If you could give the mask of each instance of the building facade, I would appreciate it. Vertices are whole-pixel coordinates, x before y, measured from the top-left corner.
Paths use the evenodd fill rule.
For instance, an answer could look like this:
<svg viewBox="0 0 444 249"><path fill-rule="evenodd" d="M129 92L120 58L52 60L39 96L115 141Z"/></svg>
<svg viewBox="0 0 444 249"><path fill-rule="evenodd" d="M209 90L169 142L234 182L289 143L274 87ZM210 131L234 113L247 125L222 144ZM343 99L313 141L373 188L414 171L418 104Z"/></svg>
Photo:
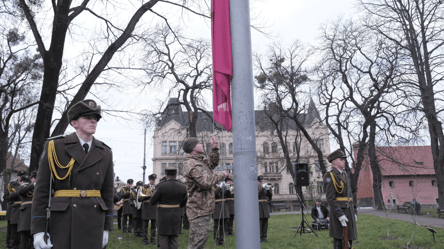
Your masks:
<svg viewBox="0 0 444 249"><path fill-rule="evenodd" d="M298 209L300 205L296 195L292 177L287 167L280 141L275 130L263 111L255 111L256 131L257 173L264 176L264 183L271 183L274 187L273 203L284 203L294 209ZM187 138L188 114L177 107L166 109L154 132L153 143L153 173L157 174L160 178L165 176L165 167L176 167L178 171L178 178L183 180L184 154L181 143ZM305 138L298 131L294 123L289 122L286 131L287 144L292 161L296 161L308 163L310 170L310 186L303 188L306 200L322 197L324 192L322 174L318 165L317 155ZM197 137L203 143L206 150L210 149L210 139L213 135L217 137L219 142L220 156L219 167L215 170L227 170L231 172L235 171L236 167L242 167L234 162L233 149L233 134L225 130L219 125L212 122L212 118L203 113L199 113L197 124ZM321 149L326 158L330 151L327 128L319 120L319 115L313 103L309 112L301 116L305 127Z"/></svg>

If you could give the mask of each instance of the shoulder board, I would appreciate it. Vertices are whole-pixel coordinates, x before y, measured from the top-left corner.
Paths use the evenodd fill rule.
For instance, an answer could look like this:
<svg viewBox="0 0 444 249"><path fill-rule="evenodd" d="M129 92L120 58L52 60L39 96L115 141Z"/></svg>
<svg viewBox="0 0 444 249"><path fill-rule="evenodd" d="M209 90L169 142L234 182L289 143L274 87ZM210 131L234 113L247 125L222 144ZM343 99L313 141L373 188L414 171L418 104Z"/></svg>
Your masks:
<svg viewBox="0 0 444 249"><path fill-rule="evenodd" d="M106 144L102 141L101 141L104 146L111 150L112 150L111 147Z"/></svg>
<svg viewBox="0 0 444 249"><path fill-rule="evenodd" d="M62 135L55 136L53 137L47 138L48 142L50 140L58 139L59 138L63 138L66 136L62 134Z"/></svg>

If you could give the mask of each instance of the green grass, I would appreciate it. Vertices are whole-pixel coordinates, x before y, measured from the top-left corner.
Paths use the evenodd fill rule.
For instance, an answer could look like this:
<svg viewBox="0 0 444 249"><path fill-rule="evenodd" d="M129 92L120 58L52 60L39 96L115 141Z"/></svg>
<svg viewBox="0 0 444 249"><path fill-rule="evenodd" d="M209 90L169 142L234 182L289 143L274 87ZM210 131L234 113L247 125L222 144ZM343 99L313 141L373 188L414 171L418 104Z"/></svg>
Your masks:
<svg viewBox="0 0 444 249"><path fill-rule="evenodd" d="M414 237L411 244L412 248L430 248L437 249L444 248L444 229L435 228L436 232L435 237L436 243L433 242L432 235L425 227L419 227L407 222L390 219L388 220L389 224L390 239L386 239L387 235L386 221L385 218L374 216L361 214L358 218L357 226L358 232L358 238L353 245L354 249L367 248L371 249L390 248L407 248L400 246L405 246L410 239L413 231L415 231ZM333 248L332 241L328 234L328 230L317 231L319 238L307 231L301 235L299 233L294 237L296 230L291 228L300 224L301 220L301 215L295 214L284 214L280 215L273 215L269 220L268 238L269 242L261 244L261 248L269 249L284 248L301 248L305 249L326 248ZM142 238L133 238L134 234L123 234L121 230L117 230L117 225L115 225L115 230L110 233L110 237L108 249L137 248L144 248L142 244ZM189 231L184 230L184 234L179 235L179 248L186 249L188 242ZM235 236L229 236L225 238L226 248L235 248ZM214 247L213 233L210 233L210 237L207 243L206 249L225 247ZM0 232L0 246L4 246L6 232ZM6 223L5 221L0 221L0 229L4 230ZM118 234L123 235L123 239L119 240L117 238ZM145 248L156 248L152 244ZM309 224L311 224L311 218L307 217Z"/></svg>

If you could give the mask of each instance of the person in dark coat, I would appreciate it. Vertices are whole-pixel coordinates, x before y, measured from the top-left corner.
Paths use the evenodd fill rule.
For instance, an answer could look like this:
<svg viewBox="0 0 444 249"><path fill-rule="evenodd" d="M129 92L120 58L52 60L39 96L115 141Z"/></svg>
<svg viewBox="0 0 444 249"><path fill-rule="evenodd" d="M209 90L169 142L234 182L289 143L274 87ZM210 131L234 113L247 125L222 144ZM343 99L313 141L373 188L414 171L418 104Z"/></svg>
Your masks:
<svg viewBox="0 0 444 249"><path fill-rule="evenodd" d="M352 244L352 241L357 239L356 221L357 219L356 212L356 208L353 201L349 177L344 169L345 169L346 155L340 150L336 150L326 157L332 165L332 169L324 175L324 184L326 191L326 197L329 204L330 212L329 216L330 218L329 235L334 238L334 249L343 249L343 227L347 227L348 231L348 237L350 248Z"/></svg>
<svg viewBox="0 0 444 249"><path fill-rule="evenodd" d="M268 200L271 201L272 199L272 193L271 189L262 187L263 176L261 175L259 176L258 177L258 187L259 207L260 229L260 235L261 243L264 242L268 242L267 236L268 224L268 220L270 217L269 207L268 204Z"/></svg>
<svg viewBox="0 0 444 249"><path fill-rule="evenodd" d="M221 245L225 246L224 240L225 232L225 228L227 225L229 217L229 209L228 204L225 197L227 196L229 191L226 186L225 182L221 182L220 184L215 186L215 209L213 215L214 224L213 233L216 246Z"/></svg>
<svg viewBox="0 0 444 249"><path fill-rule="evenodd" d="M18 248L20 243L20 236L18 232L18 224L19 220L21 203L22 203L19 195L19 190L20 186L21 178L26 176L27 172L22 170L20 170L17 174L17 183L16 187L13 192L12 190L9 195L9 200L13 202L12 203L10 219L11 230L10 237L10 243L9 243L11 248Z"/></svg>
<svg viewBox="0 0 444 249"><path fill-rule="evenodd" d="M18 190L21 200L21 204L19 220L18 226L17 230L20 235L20 249L25 249L32 248L33 240L30 231L31 227L30 222L31 224L31 212L33 193L35 185L36 177L36 170L31 173L29 180L25 175L21 179L21 185Z"/></svg>
<svg viewBox="0 0 444 249"><path fill-rule="evenodd" d="M149 200L154 193L155 189L155 181L158 175L154 174L148 175L149 183L143 189L144 194L149 195L143 199L142 210L142 218L143 222L142 225L143 241L143 245L148 245L148 226L151 222L150 237L150 242L156 245L156 215L157 205L150 205Z"/></svg>
<svg viewBox="0 0 444 249"><path fill-rule="evenodd" d="M122 219L123 233L132 233L133 225L133 221L131 211L131 207L134 206L134 203L130 202L130 196L132 192L133 186L133 179L128 179L127 182L127 186L123 187L122 188L120 192L120 197L121 197L123 201L122 214Z"/></svg>
<svg viewBox="0 0 444 249"><path fill-rule="evenodd" d="M142 232L142 205L143 199L139 197L138 201L140 206L132 205L131 208L131 213L133 218L134 238L139 237L143 237ZM136 203L137 193L138 191L142 191L143 183L142 181L137 181L135 189L132 190L132 193L130 197L130 202L135 203Z"/></svg>
<svg viewBox="0 0 444 249"><path fill-rule="evenodd" d="M122 216L122 212L123 202L120 196L120 192L117 191L117 189L114 189L113 203L115 204L114 207L116 208L117 214L117 218L118 230L121 230L121 225L122 221L121 220Z"/></svg>
<svg viewBox="0 0 444 249"><path fill-rule="evenodd" d="M18 246L19 242L17 234L17 224L11 224L12 213L13 207L15 202L20 200L20 198L17 191L18 191L18 187L20 186L19 180L21 176L26 174L26 172L22 170L17 173L17 179L16 181L12 181L8 183L7 192L4 196L3 198L8 201L7 202L7 209L5 218L7 221L7 226L6 243L5 247L10 248L14 246Z"/></svg>
<svg viewBox="0 0 444 249"><path fill-rule="evenodd" d="M101 117L101 108L92 100L84 100L76 103L68 110L67 116L70 124L77 131L69 135L65 135L49 138L45 145L38 170L38 176L34 191L31 222L31 232L34 237L34 245L36 249L47 248L53 245L52 249L70 249L103 248L108 243L109 231L113 229L113 193L114 181L113 160L111 148L93 136L96 130L97 124ZM47 226L47 209L52 190L54 194L50 201L49 237L46 241L45 233Z"/></svg>
<svg viewBox="0 0 444 249"><path fill-rule="evenodd" d="M234 224L235 211L234 196L234 188L232 184L232 179L228 177L226 182L229 190L227 194L226 198L228 205L230 217L227 224L227 230L226 228L227 234L228 235L234 235L234 228L233 230Z"/></svg>
<svg viewBox="0 0 444 249"><path fill-rule="evenodd" d="M149 199L152 205L158 205L157 215L158 229L158 247L161 249L178 249L178 236L180 229L180 223L181 207L185 207L187 200L187 193L186 186L176 180L177 168L166 168L165 171L167 179L166 181L158 184L153 196Z"/></svg>
<svg viewBox="0 0 444 249"><path fill-rule="evenodd" d="M328 223L329 221L329 212L328 208L324 205L322 204L321 199L316 199L315 204L316 205L312 208L311 215L314 220L314 222L319 222L319 219L326 219Z"/></svg>

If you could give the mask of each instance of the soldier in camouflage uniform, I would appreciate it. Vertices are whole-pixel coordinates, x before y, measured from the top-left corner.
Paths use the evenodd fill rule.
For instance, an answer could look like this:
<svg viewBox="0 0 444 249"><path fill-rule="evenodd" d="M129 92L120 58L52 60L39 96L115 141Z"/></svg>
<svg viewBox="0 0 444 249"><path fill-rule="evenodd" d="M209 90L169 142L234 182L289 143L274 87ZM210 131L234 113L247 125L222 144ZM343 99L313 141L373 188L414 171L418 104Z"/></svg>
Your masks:
<svg viewBox="0 0 444 249"><path fill-rule="evenodd" d="M217 147L218 143L217 139L213 136L210 141L212 149L207 158L204 158L204 151L203 144L199 142L197 138L192 137L185 140L183 144L183 149L187 154L186 156L187 160L185 164L185 174L188 197L188 201L186 207L187 216L190 222L190 227L189 244L188 249L204 249L209 236L215 204L215 195L212 186L222 181L227 177L230 176L226 171L222 172L211 172L218 165L219 159L219 151Z"/></svg>

